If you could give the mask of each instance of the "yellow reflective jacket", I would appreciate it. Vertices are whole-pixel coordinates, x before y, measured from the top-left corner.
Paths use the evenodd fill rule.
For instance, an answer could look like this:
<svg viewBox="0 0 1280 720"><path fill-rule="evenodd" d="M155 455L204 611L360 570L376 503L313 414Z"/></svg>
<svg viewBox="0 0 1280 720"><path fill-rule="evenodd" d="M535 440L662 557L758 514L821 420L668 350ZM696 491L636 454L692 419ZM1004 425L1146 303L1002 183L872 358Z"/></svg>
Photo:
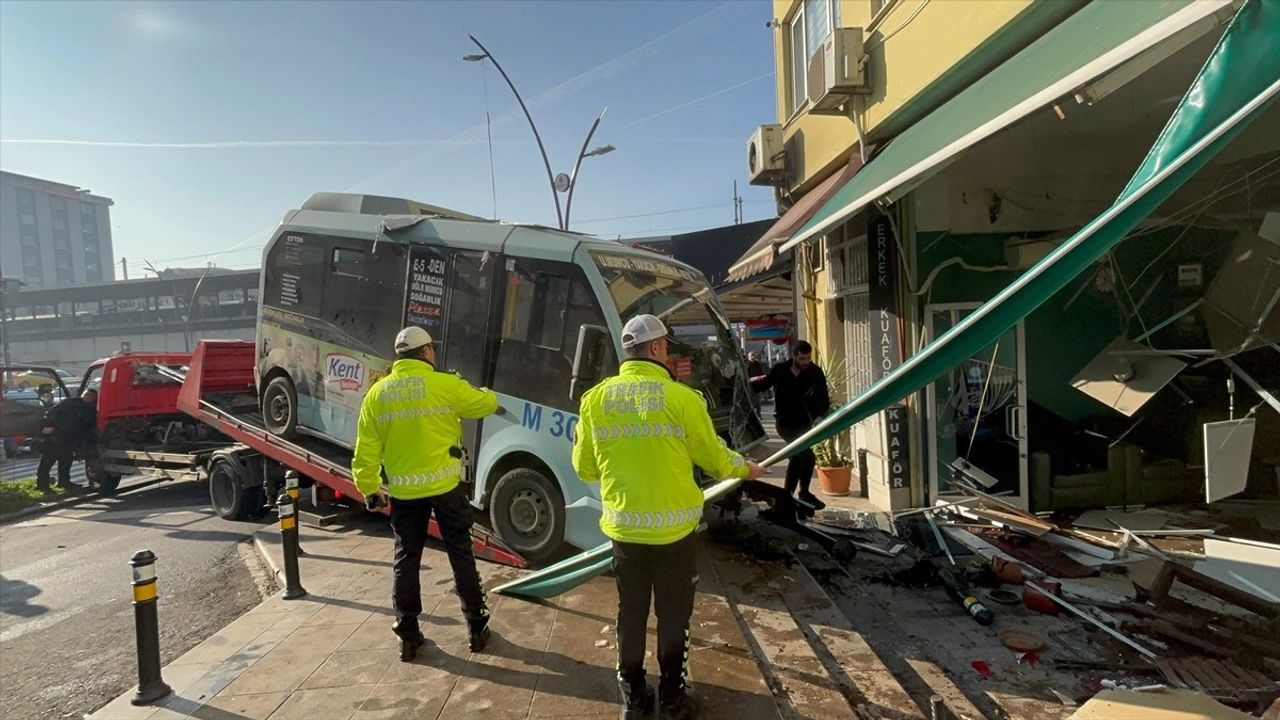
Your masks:
<svg viewBox="0 0 1280 720"><path fill-rule="evenodd" d="M618 375L604 381L583 395L572 456L573 466L584 482L599 483L603 510L600 526L606 536L622 542L659 545L674 543L691 533L701 520L704 496L694 480L694 464L716 479L748 476L747 460L728 448L715 432L702 395L672 379L668 370L656 361L625 360Z"/></svg>
<svg viewBox="0 0 1280 720"><path fill-rule="evenodd" d="M401 359L394 362L390 373L372 386L365 396L360 409L352 471L358 491L367 496L376 492L381 484L380 468L385 467L389 494L394 498L407 500L441 495L458 486L462 475L462 463L450 449L462 446L460 418L475 419L494 413L498 406L497 397L491 390L475 388L455 374L437 371L427 362L414 359Z"/></svg>

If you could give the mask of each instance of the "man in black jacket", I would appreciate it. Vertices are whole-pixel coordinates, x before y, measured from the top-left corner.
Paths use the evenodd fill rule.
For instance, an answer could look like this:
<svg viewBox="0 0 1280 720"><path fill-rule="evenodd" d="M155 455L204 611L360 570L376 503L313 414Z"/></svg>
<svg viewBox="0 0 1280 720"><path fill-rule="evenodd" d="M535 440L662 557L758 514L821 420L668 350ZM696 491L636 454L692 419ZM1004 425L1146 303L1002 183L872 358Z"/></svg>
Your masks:
<svg viewBox="0 0 1280 720"><path fill-rule="evenodd" d="M778 434L788 442L800 437L830 410L830 400L827 382L822 369L812 362L812 346L802 339L794 345L791 360L774 365L766 375L752 378L752 388L758 392L773 388L775 392L775 421ZM825 507L809 490L816 461L813 451L808 449L789 458L784 489L791 495L799 489L798 499L816 508Z"/></svg>
<svg viewBox="0 0 1280 720"><path fill-rule="evenodd" d="M58 488L65 490L74 489L69 476L76 451L92 438L96 428L96 406L98 394L96 390L88 389L80 397L65 399L52 407L45 413L41 439L43 443L42 454L37 473L37 486L47 493L51 488L50 472L55 462L58 466Z"/></svg>

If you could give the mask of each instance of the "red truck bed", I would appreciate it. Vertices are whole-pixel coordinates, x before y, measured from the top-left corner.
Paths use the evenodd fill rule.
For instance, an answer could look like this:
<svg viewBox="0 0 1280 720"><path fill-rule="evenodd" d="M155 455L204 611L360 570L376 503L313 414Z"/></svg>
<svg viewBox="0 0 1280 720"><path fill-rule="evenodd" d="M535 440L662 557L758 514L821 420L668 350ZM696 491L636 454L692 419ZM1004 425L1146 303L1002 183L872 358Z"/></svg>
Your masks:
<svg viewBox="0 0 1280 720"><path fill-rule="evenodd" d="M309 438L289 441L269 433L262 424L257 402L254 372L256 347L253 342L234 340L200 340L192 357L177 400L177 407L183 412L210 426L232 439L348 498L361 498L349 470L350 453L322 440ZM527 567L527 561L504 545L484 528L476 526L473 530L473 548L477 556L495 562L519 568ZM428 530L433 537L441 538L436 521L432 518Z"/></svg>

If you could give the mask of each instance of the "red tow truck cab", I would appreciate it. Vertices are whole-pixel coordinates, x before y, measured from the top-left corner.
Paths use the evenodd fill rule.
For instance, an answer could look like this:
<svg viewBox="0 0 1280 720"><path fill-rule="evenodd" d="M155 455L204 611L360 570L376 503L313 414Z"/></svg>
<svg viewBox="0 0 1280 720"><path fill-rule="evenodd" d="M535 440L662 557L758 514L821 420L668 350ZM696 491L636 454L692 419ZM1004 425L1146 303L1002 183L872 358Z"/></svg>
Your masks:
<svg viewBox="0 0 1280 720"><path fill-rule="evenodd" d="M179 374L184 373L192 357L191 353L123 353L94 362L88 368L76 395L88 388L98 388L97 425L100 434L123 423L129 428L138 429L160 417L184 418L177 405L181 382L171 375L164 374L159 368L169 368Z"/></svg>

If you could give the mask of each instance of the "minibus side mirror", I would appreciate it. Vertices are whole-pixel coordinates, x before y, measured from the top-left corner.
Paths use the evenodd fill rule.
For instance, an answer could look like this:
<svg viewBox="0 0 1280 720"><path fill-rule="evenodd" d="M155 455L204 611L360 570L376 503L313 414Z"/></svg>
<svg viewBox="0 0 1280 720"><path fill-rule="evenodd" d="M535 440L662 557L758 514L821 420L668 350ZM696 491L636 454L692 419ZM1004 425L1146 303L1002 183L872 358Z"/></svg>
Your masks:
<svg viewBox="0 0 1280 720"><path fill-rule="evenodd" d="M579 329L577 345L574 358L569 393L570 400L576 402L584 392L602 380L609 352L610 335L606 327L596 325L582 324Z"/></svg>

